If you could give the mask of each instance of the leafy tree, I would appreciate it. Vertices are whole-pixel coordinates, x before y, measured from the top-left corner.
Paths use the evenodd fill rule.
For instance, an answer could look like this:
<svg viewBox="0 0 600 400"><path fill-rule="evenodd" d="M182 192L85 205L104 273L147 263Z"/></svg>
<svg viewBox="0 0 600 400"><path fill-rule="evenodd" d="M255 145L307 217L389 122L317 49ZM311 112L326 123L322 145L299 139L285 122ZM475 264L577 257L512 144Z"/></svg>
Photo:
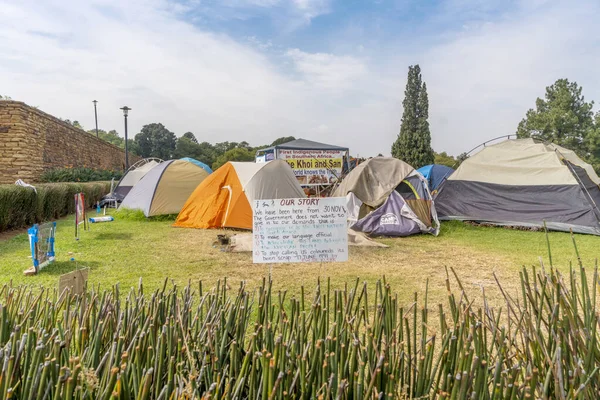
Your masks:
<svg viewBox="0 0 600 400"><path fill-rule="evenodd" d="M459 165L457 161L454 157L449 155L445 152L440 152L442 153L434 153L434 163L447 166L451 168L455 168Z"/></svg>
<svg viewBox="0 0 600 400"><path fill-rule="evenodd" d="M455 169L459 167L462 162L468 158L467 153L462 153L456 157L449 155L445 152L439 153L434 153L434 164L444 165Z"/></svg>
<svg viewBox="0 0 600 400"><path fill-rule="evenodd" d="M521 138L534 137L545 141L549 141L573 150L586 160L593 163L598 160L600 146L597 137L597 125L594 121L593 108L593 102L586 102L582 92L582 87L575 82L571 82L567 79L559 79L553 85L546 87L545 99L537 98L536 103L536 108L528 110L525 117L519 124L517 130L517 136Z"/></svg>
<svg viewBox="0 0 600 400"><path fill-rule="evenodd" d="M194 134L191 132L187 132L183 134L182 137L184 137L192 141L193 143L198 144L198 141Z"/></svg>
<svg viewBox="0 0 600 400"><path fill-rule="evenodd" d="M99 128L98 132L98 136L100 139L110 143L122 149L126 148L124 138L121 137L116 130L112 130L107 132ZM138 144L132 139L128 139L128 151L132 154L137 155L141 155ZM96 134L95 129L86 131L89 133L94 135Z"/></svg>
<svg viewBox="0 0 600 400"><path fill-rule="evenodd" d="M591 163L596 171L600 173L600 111L596 113L595 119L594 130L587 134L588 148L591 154L589 158Z"/></svg>
<svg viewBox="0 0 600 400"><path fill-rule="evenodd" d="M289 142L297 139L293 136L289 136L287 137L281 137L273 141L270 146L274 146Z"/></svg>
<svg viewBox="0 0 600 400"><path fill-rule="evenodd" d="M417 168L434 162L434 155L431 145L431 137L428 120L428 98L426 84L422 82L421 71L419 65L409 66L408 79L405 91L405 97L403 101L403 113L400 131L397 139L392 146L392 156L400 159Z"/></svg>
<svg viewBox="0 0 600 400"><path fill-rule="evenodd" d="M202 142L198 144L198 153L196 159L203 162L208 165L212 165L216 160L217 156L215 149L213 145L207 142Z"/></svg>
<svg viewBox="0 0 600 400"><path fill-rule="evenodd" d="M98 137L103 140L113 144L117 146L122 147L124 146L124 138L120 137L116 131L117 130L112 130L108 132L100 129L98 131ZM95 134L95 129L93 130L88 130L88 133L96 135Z"/></svg>
<svg viewBox="0 0 600 400"><path fill-rule="evenodd" d="M216 158L215 150L213 145L207 142L195 143L188 137L184 135L177 140L176 148L174 154L174 158L179 158L190 157L203 162L208 165L211 165L215 162Z"/></svg>
<svg viewBox="0 0 600 400"><path fill-rule="evenodd" d="M196 143L194 143L189 137L183 136L177 139L176 146L174 153L174 158L182 158L187 157L196 158L197 149L199 145Z"/></svg>
<svg viewBox="0 0 600 400"><path fill-rule="evenodd" d="M236 147L227 151L218 157L212 165L212 169L215 170L229 161L254 161L255 157L255 153L253 149L249 148L241 147Z"/></svg>
<svg viewBox="0 0 600 400"><path fill-rule="evenodd" d="M213 147L215 162L222 156L226 153L232 150L237 149L242 149L248 152L253 154L253 160L255 153L256 149L249 145L249 143L245 141L240 142L224 142L216 143ZM234 154L245 154L244 152L237 152ZM235 160L227 160L218 166L223 164L227 161L237 161ZM235 153L231 153L229 154L233 154Z"/></svg>
<svg viewBox="0 0 600 400"><path fill-rule="evenodd" d="M287 136L289 137L281 137L275 140L270 144L266 144L257 146L253 148L256 151L273 146L276 146L285 143L295 140L295 137L291 136ZM247 142L242 142L245 143Z"/></svg>
<svg viewBox="0 0 600 400"><path fill-rule="evenodd" d="M249 150L253 149L249 144L248 142L244 141L240 142L239 142L236 147L240 148L244 148Z"/></svg>
<svg viewBox="0 0 600 400"><path fill-rule="evenodd" d="M134 139L128 139L127 143L128 145L128 152L135 155L141 156L141 152L139 146L135 141ZM123 144L118 147L120 147L124 149L124 141L123 139Z"/></svg>
<svg viewBox="0 0 600 400"><path fill-rule="evenodd" d="M82 125L77 121L71 121L70 119L66 119L58 118L62 121L76 128L83 129L84 129ZM95 130L94 133L95 135Z"/></svg>
<svg viewBox="0 0 600 400"><path fill-rule="evenodd" d="M143 157L157 157L166 160L171 159L175 150L177 138L174 133L165 128L163 124L159 123L153 123L144 126L141 130L142 131L135 136L135 141Z"/></svg>
<svg viewBox="0 0 600 400"><path fill-rule="evenodd" d="M11 100L13 99L9 96L4 95L6 96L4 96L0 95L0 100Z"/></svg>
<svg viewBox="0 0 600 400"><path fill-rule="evenodd" d="M227 142L221 142L214 145L215 152L217 153L217 157L223 154L228 151L237 147L239 143L235 142L231 142L225 141Z"/></svg>

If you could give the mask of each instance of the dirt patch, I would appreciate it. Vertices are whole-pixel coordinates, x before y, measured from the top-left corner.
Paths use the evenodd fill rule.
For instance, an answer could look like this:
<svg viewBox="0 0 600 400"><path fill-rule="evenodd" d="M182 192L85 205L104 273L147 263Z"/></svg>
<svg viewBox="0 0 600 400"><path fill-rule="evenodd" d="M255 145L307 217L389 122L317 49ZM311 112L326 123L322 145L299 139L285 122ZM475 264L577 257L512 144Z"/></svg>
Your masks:
<svg viewBox="0 0 600 400"><path fill-rule="evenodd" d="M222 251L216 236L226 232L215 230L206 230L183 229L169 231L162 254L173 262L190 265L186 279L212 281L227 277L229 282L246 281L250 287L259 283L271 271L277 289L288 290L292 293L298 293L302 284L311 289L316 283L318 278L325 279L329 276L333 286L354 285L357 278L373 286L377 280L385 279L403 302L411 302L415 292L422 294L429 283L429 297L433 304L446 303L446 267L453 267L467 293L474 297L480 296L484 289L489 302L499 304L503 302L494 277L494 272L501 275L504 289L512 292L518 288L518 272L513 262L506 257L494 255L468 247L440 241L428 241L425 247L421 241L400 238L382 240L390 248L350 248L349 261L342 263L331 263L279 264L275 265L253 264L251 253L230 253ZM459 289L454 276L450 272L450 281L454 289Z"/></svg>

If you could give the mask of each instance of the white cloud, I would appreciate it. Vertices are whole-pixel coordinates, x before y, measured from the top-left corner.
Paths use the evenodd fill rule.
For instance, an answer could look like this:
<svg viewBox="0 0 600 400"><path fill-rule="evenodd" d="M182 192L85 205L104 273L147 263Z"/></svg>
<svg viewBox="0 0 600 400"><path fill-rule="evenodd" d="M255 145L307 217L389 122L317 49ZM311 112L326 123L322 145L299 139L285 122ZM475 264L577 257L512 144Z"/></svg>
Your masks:
<svg viewBox="0 0 600 400"><path fill-rule="evenodd" d="M213 3L210 2L206 3L200 0L187 0L189 4L193 4L197 9L203 10L203 18L216 18L225 20L232 19L244 20L265 12L272 11L270 15L274 20L276 20L282 29L289 32L299 28L310 24L312 19L330 12L332 0L217 0Z"/></svg>
<svg viewBox="0 0 600 400"><path fill-rule="evenodd" d="M295 6L297 10L301 12L304 17L308 20L320 15L325 14L330 12L331 0L293 0L290 2Z"/></svg>
<svg viewBox="0 0 600 400"><path fill-rule="evenodd" d="M356 83L356 79L364 75L367 71L366 65L359 59L349 56L337 56L333 54L323 53L307 53L297 49L289 49L286 54L293 61L295 69L302 74L307 81L324 88L335 89L350 87Z"/></svg>
<svg viewBox="0 0 600 400"><path fill-rule="evenodd" d="M255 36L249 36L245 38L247 39L246 40L257 48L264 51L267 50L271 49L273 46L273 44L271 40L266 41L262 41Z"/></svg>

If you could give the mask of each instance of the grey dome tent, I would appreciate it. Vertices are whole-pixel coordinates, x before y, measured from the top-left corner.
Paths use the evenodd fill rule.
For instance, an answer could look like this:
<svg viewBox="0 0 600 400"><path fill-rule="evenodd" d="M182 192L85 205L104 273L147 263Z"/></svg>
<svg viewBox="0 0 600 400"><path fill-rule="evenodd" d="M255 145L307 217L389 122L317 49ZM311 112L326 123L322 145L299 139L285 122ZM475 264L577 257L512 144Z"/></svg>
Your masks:
<svg viewBox="0 0 600 400"><path fill-rule="evenodd" d="M122 202L133 187L140 180L152 169L164 161L157 158L145 158L130 166L113 189L111 184L111 192L103 197L99 203L101 207L108 206L112 206L116 207L118 203Z"/></svg>
<svg viewBox="0 0 600 400"><path fill-rule="evenodd" d="M542 227L545 221L548 229L600 235L600 213L598 207L600 203L600 179L591 166L583 161L572 151L553 144L543 143L530 139L513 139L489 146L464 161L460 166L442 185L435 199L438 212L441 220L469 220L501 225L531 227Z"/></svg>
<svg viewBox="0 0 600 400"><path fill-rule="evenodd" d="M163 162L163 160L156 158L147 158L139 161L130 167L123 176L114 190L115 197L120 201L124 199L132 188L153 168Z"/></svg>
<svg viewBox="0 0 600 400"><path fill-rule="evenodd" d="M354 230L366 233L375 236L406 236L418 233L430 233L437 235L439 231L439 222L437 218L436 210L425 178L411 166L400 160L388 157L375 157L360 164L347 175L333 193L332 197L346 197L349 216L349 227Z"/></svg>

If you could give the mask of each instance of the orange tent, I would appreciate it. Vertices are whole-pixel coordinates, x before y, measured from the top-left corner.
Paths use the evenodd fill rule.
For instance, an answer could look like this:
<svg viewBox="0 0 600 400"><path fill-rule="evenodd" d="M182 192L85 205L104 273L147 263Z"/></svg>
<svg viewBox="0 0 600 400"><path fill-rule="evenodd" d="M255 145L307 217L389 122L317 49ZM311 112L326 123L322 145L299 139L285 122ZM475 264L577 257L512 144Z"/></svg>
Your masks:
<svg viewBox="0 0 600 400"><path fill-rule="evenodd" d="M228 162L208 176L194 191L184 205L173 226L193 228L226 228L252 229L252 210L250 202L254 200L288 198L301 198L306 197L293 172L288 163L282 160L275 160L265 163L241 162Z"/></svg>

